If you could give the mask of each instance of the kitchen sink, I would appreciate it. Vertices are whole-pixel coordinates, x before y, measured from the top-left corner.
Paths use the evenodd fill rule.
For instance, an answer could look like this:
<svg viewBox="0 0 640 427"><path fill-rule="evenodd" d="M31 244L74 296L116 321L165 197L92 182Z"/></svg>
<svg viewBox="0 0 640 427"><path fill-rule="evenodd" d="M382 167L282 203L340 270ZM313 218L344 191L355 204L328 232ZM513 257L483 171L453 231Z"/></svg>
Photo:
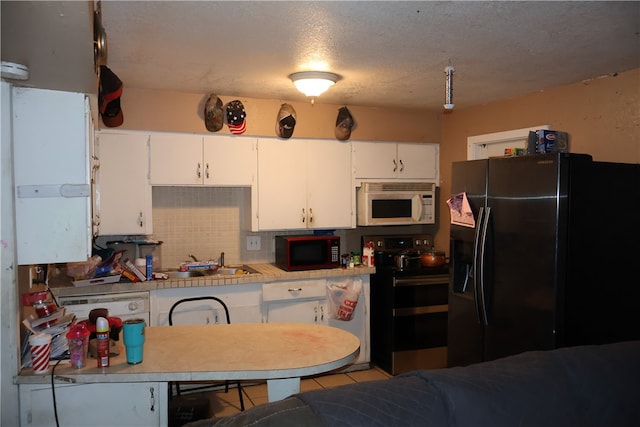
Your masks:
<svg viewBox="0 0 640 427"><path fill-rule="evenodd" d="M216 270L200 270L180 271L176 269L173 269L162 272L168 275L170 279L199 277L215 275L232 275L257 274L256 270L246 265L240 265L236 266L229 266L220 268Z"/></svg>

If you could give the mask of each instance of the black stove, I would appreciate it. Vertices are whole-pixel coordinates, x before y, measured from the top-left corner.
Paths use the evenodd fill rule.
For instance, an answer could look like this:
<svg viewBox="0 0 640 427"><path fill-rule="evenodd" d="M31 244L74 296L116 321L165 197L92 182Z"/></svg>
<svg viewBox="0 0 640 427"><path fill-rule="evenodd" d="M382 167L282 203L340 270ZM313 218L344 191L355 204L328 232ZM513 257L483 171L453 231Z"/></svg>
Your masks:
<svg viewBox="0 0 640 427"><path fill-rule="evenodd" d="M390 270L395 274L400 276L405 275L432 275L448 274L448 265L436 267L423 267L420 262L419 256L421 252L432 250L433 246L433 236L426 234L417 234L413 235L375 235L362 237L363 243L373 242L374 250L374 262L377 270ZM396 264L396 255L401 253L407 253L409 260L408 265L403 268L398 268Z"/></svg>
<svg viewBox="0 0 640 427"><path fill-rule="evenodd" d="M448 296L449 269L447 264L439 267L421 267L419 253L433 248L433 236L422 234L414 235L387 235L363 236L363 244L373 241L376 273L371 276L371 346L372 363L394 375L418 369L446 368L447 346ZM402 253L410 260L402 269L396 265L396 256Z"/></svg>

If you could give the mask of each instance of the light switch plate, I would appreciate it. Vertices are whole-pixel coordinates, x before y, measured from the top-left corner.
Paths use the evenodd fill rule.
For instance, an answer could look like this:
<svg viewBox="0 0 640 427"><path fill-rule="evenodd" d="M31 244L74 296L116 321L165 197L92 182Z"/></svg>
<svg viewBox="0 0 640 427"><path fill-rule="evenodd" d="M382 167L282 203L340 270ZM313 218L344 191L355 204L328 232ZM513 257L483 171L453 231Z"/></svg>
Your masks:
<svg viewBox="0 0 640 427"><path fill-rule="evenodd" d="M257 236L253 235L255 236L247 236L247 250L250 251L259 251L261 248L261 236Z"/></svg>

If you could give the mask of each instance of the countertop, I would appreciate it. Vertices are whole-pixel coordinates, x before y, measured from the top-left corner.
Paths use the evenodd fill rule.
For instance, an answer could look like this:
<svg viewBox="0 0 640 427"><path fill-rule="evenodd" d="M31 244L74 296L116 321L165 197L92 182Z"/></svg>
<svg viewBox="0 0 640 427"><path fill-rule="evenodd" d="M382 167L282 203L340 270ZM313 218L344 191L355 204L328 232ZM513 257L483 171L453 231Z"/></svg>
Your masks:
<svg viewBox="0 0 640 427"><path fill-rule="evenodd" d="M217 275L187 278L148 281L132 283L124 282L76 287L71 282L65 283L53 283L49 286L55 296L91 295L96 294L147 291L163 289L213 286L251 284L295 280L319 279L333 277L344 277L375 274L375 267L365 267L325 269L291 272L285 271L269 263L262 264L246 264L258 273L238 275Z"/></svg>
<svg viewBox="0 0 640 427"><path fill-rule="evenodd" d="M143 362L136 365L127 365L122 338L118 343L120 354L111 358L109 368L96 368L96 359L88 358L86 367L78 369L63 364L55 370L56 378L62 381L66 380L78 383L87 383L159 381L246 380L289 378L312 375L333 370L354 361L359 351L360 340L351 333L334 327L301 323L247 323L226 325L193 325L146 327ZM29 368L25 368L14 380L17 384L38 384L51 382L51 368L48 374L37 375Z"/></svg>

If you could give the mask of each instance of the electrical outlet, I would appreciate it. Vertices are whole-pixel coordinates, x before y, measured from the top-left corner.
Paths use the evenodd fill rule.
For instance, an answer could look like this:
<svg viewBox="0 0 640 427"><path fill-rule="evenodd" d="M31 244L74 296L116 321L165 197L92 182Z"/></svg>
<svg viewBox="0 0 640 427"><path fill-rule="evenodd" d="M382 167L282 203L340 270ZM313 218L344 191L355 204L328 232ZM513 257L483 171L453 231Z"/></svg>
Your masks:
<svg viewBox="0 0 640 427"><path fill-rule="evenodd" d="M247 236L247 250L252 251L259 251L261 248L261 236L257 236L253 235L255 236Z"/></svg>

